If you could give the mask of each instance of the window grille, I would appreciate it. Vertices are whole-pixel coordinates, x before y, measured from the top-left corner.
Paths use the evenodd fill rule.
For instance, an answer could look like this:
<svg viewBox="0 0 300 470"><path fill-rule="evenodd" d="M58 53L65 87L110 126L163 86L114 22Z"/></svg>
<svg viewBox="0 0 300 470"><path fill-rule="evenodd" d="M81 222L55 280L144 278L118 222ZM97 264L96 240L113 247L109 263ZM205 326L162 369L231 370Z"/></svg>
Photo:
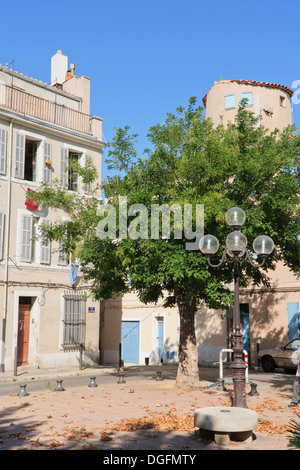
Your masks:
<svg viewBox="0 0 300 470"><path fill-rule="evenodd" d="M63 347L68 348L78 348L82 344L84 344L85 334L85 300L83 296L78 294L64 294L64 313L63 326L64 324L63 333Z"/></svg>

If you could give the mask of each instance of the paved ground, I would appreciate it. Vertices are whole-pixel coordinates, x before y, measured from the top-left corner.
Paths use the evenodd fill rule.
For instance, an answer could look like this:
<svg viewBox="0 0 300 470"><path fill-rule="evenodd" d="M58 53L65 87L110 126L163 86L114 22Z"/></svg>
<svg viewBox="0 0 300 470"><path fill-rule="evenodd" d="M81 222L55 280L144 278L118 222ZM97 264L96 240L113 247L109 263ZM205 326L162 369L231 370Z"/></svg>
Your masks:
<svg viewBox="0 0 300 470"><path fill-rule="evenodd" d="M0 416L0 450L84 450L82 449L109 451L152 451L188 453L203 450L290 450L288 426L293 418L300 422L300 409L288 408L291 394L273 391L272 387L260 385L259 396L249 396L250 388L247 384L247 406L258 413L259 425L254 431L254 439L252 443L236 442L231 441L228 446L219 446L211 440L201 440L198 431L194 426L193 417L195 409L211 406L230 406L231 384L226 385L226 390L220 390L213 384L211 379L201 381L201 388L186 391L175 389L174 374L162 367L163 380L157 381L153 369L146 368L142 380L137 380L136 375L125 371L125 383L120 383L116 370L111 370L111 383L104 382L105 369L96 378L97 387L88 387L94 370L77 373L73 370L72 375L84 375L86 384L73 387L66 387L64 391L55 391L53 384L53 375L42 375L40 370L33 375L28 374L26 383L22 374L16 378L2 377L0 385L10 383L12 388L10 393L1 397ZM33 382L42 377L48 384L42 391L31 391ZM19 384L27 383L26 388L29 395L25 397L18 396L20 389ZM294 378L290 377L291 385Z"/></svg>

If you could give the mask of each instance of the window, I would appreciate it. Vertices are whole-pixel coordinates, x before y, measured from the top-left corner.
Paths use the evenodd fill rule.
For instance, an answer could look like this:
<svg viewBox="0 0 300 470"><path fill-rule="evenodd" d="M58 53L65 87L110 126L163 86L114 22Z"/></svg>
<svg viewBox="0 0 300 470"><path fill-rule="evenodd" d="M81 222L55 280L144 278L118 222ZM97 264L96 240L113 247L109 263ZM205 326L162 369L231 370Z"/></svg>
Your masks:
<svg viewBox="0 0 300 470"><path fill-rule="evenodd" d="M51 245L50 241L46 240L42 240L40 248L40 263L43 264L50 264L51 260ZM51 224L50 220L46 219L43 219L42 224L43 225L49 225Z"/></svg>
<svg viewBox="0 0 300 470"><path fill-rule="evenodd" d="M65 266L69 264L69 257L68 255L63 248L61 244L59 244L58 253L58 265L63 266Z"/></svg>
<svg viewBox="0 0 300 470"><path fill-rule="evenodd" d="M7 143L7 133L6 129L2 128L0 128L0 174L6 174L6 161Z"/></svg>
<svg viewBox="0 0 300 470"><path fill-rule="evenodd" d="M285 97L281 95L280 98L280 106L285 107L286 105Z"/></svg>
<svg viewBox="0 0 300 470"><path fill-rule="evenodd" d="M24 179L28 181L36 181L37 160L38 142L32 140L28 140L26 137L25 142L26 140L25 147L25 162L24 175Z"/></svg>
<svg viewBox="0 0 300 470"><path fill-rule="evenodd" d="M78 165L79 161L79 155L74 153L69 153L69 162L68 183L68 189L73 191L77 191L78 187L78 175L76 171L76 166Z"/></svg>
<svg viewBox="0 0 300 470"><path fill-rule="evenodd" d="M86 169L88 169L92 167L92 160L90 156L89 155L85 155L85 162L84 164ZM85 183L84 188L85 193L90 194L91 194L92 189L92 185L91 182L87 182L89 183Z"/></svg>
<svg viewBox="0 0 300 470"><path fill-rule="evenodd" d="M22 216L21 223L21 241L20 260L26 262L31 262L32 260L33 249L32 248L33 225L33 216L31 215L27 215L23 214Z"/></svg>
<svg viewBox="0 0 300 470"><path fill-rule="evenodd" d="M236 106L236 95L234 94L230 94L232 95L227 95L225 98L225 109L229 109L237 107Z"/></svg>
<svg viewBox="0 0 300 470"><path fill-rule="evenodd" d="M61 186L66 187L70 190L75 191L78 189L78 175L76 169L77 164L79 164L80 154L74 152L68 151L70 150L61 146L60 163L60 180Z"/></svg>
<svg viewBox="0 0 300 470"><path fill-rule="evenodd" d="M63 347L69 348L74 347L78 347L82 344L84 344L85 330L85 299L81 295L75 294L64 294L64 302L63 335Z"/></svg>
<svg viewBox="0 0 300 470"><path fill-rule="evenodd" d="M39 225L44 224L51 224L50 220L46 219L41 219L30 214L23 213L21 216L20 245L20 261L30 263L34 261L40 262L42 264L50 264L51 256L51 243L45 240L41 240L40 243L36 243L35 238L38 233L40 236L39 229Z"/></svg>
<svg viewBox="0 0 300 470"><path fill-rule="evenodd" d="M246 106L252 106L253 102L252 104L252 92L242 92L241 95L241 100L246 100Z"/></svg>
<svg viewBox="0 0 300 470"><path fill-rule="evenodd" d="M38 155L39 141L38 141L25 137L25 135L20 133L16 133L15 168L15 177L27 180L28 181L37 181L37 159Z"/></svg>
<svg viewBox="0 0 300 470"><path fill-rule="evenodd" d="M4 238L4 228L5 216L3 211L0 211L0 260L4 259L3 258L3 254Z"/></svg>

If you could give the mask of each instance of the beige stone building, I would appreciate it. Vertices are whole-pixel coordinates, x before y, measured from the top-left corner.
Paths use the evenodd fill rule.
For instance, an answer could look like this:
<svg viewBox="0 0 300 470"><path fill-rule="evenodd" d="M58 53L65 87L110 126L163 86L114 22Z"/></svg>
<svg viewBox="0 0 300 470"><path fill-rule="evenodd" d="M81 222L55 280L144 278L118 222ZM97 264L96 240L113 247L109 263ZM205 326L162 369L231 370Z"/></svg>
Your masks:
<svg viewBox="0 0 300 470"><path fill-rule="evenodd" d="M160 302L157 304L142 304L134 293L130 293L118 298L109 300L105 302L104 311L104 336L103 340L104 350L104 363L118 363L120 359L125 363L138 364L157 364L163 362L177 362L178 358L179 321L179 314L177 308L164 308Z"/></svg>
<svg viewBox="0 0 300 470"><path fill-rule="evenodd" d="M274 83L270 83L246 80L222 80L215 82L204 97L203 102L206 112L206 117L212 119L214 125L218 125L222 121L225 126L227 122L233 122L240 102L243 99L247 101L247 109L253 112L255 116L260 117L259 124L272 131L276 129L281 129L293 123L293 118L291 98L294 92L291 89L283 85L278 85Z"/></svg>
<svg viewBox="0 0 300 470"><path fill-rule="evenodd" d="M74 64L68 65L68 58L59 51L51 58L51 84L44 83L0 65L0 266L1 340L1 372L25 364L38 367L55 367L79 364L81 360L99 362L99 341L100 305L84 300L85 287L80 285L80 270L76 273L76 266L62 254L57 244L43 244L41 240L34 238L42 225L61 219L64 215L41 205L38 201L33 204L27 201L28 191L34 191L43 181L50 183L56 179L70 191L78 191L79 197L87 197L92 188L84 186L79 176L68 168L69 161L76 161L83 166L90 158L96 167L101 182L102 128L102 118L90 115L90 80L87 76L76 77Z"/></svg>

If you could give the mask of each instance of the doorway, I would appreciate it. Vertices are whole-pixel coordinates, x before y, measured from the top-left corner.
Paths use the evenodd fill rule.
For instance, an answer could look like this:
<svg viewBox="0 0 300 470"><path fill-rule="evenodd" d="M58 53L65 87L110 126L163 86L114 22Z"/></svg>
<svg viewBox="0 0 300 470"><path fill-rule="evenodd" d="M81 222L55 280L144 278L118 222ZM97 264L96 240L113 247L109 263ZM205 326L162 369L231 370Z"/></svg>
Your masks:
<svg viewBox="0 0 300 470"><path fill-rule="evenodd" d="M159 362L163 362L163 358L164 340L164 324L163 317L162 319L158 319L158 358Z"/></svg>
<svg viewBox="0 0 300 470"><path fill-rule="evenodd" d="M249 358L250 344L250 331L249 310L249 304L247 303L241 303L240 306L240 313L242 330L243 340L243 347L247 352Z"/></svg>
<svg viewBox="0 0 300 470"><path fill-rule="evenodd" d="M243 349L247 352L249 364L251 363L251 359L250 352L251 354L250 343L250 328L249 307L249 303L240 303L240 321L241 331L243 338ZM233 346L233 334L234 330L233 319L233 310L231 307L228 311L227 317L228 339L227 347L232 348Z"/></svg>
<svg viewBox="0 0 300 470"><path fill-rule="evenodd" d="M139 363L139 339L140 321L122 321L122 347L123 361L126 363Z"/></svg>
<svg viewBox="0 0 300 470"><path fill-rule="evenodd" d="M29 341L30 321L30 316L32 305L32 297L19 297L18 316L18 325L17 348L17 366L28 364Z"/></svg>

